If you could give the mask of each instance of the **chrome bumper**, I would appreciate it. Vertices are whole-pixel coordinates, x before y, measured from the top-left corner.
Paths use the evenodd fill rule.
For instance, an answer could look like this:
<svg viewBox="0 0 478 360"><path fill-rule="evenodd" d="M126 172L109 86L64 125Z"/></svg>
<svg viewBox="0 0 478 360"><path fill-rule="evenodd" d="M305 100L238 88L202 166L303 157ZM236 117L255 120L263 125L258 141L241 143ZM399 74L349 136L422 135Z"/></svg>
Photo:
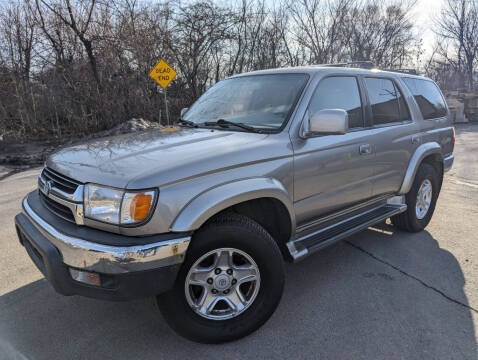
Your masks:
<svg viewBox="0 0 478 360"><path fill-rule="evenodd" d="M444 172L446 172L450 170L453 164L454 160L454 156L453 155L449 155L451 156L446 157L443 162L444 164Z"/></svg>
<svg viewBox="0 0 478 360"><path fill-rule="evenodd" d="M117 274L154 269L171 265L182 263L191 238L190 236L183 237L140 246L118 247L99 244L82 239L63 234L46 222L34 212L28 203L26 197L23 202L23 213L30 219L33 224L59 251L65 264L72 267L107 274Z"/></svg>

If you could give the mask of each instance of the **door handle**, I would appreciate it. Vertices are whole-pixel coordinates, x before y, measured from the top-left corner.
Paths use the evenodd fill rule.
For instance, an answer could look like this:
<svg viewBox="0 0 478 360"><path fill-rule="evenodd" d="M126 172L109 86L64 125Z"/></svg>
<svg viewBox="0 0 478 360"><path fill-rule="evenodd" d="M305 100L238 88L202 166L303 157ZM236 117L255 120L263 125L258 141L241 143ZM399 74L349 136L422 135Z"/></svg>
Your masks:
<svg viewBox="0 0 478 360"><path fill-rule="evenodd" d="M359 148L359 153L362 155L367 155L372 153L372 148L370 144L361 144Z"/></svg>
<svg viewBox="0 0 478 360"><path fill-rule="evenodd" d="M416 135L413 135L411 139L412 144L418 144L420 141L420 136Z"/></svg>

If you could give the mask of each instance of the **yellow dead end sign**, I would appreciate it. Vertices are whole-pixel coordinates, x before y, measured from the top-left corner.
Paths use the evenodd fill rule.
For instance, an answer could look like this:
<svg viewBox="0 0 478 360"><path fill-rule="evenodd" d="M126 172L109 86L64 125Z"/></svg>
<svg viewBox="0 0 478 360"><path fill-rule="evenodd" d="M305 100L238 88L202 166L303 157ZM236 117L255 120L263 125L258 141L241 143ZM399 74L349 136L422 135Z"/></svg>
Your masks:
<svg viewBox="0 0 478 360"><path fill-rule="evenodd" d="M154 80L164 89L166 88L175 77L177 73L173 68L162 59L153 67L154 68L150 71L149 76Z"/></svg>
<svg viewBox="0 0 478 360"><path fill-rule="evenodd" d="M168 105L167 101L166 90L167 87L176 76L176 71L168 64L162 59L160 59L150 72L149 77L156 81L157 84L163 88L164 99L166 114L167 122L168 126L170 124L169 117ZM161 110L158 118L161 119Z"/></svg>

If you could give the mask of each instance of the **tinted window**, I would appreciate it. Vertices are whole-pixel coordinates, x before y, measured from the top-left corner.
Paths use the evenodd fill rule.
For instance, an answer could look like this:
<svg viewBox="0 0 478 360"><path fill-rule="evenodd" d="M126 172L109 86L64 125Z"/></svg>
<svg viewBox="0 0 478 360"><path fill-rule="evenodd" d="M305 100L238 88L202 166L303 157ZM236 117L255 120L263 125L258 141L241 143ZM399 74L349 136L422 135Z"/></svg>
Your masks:
<svg viewBox="0 0 478 360"><path fill-rule="evenodd" d="M388 79L376 78L366 78L365 81L372 109L373 119L373 124L386 124L401 121L399 102L396 89L392 81Z"/></svg>
<svg viewBox="0 0 478 360"><path fill-rule="evenodd" d="M328 109L342 109L348 112L349 120L349 128L363 127L363 122L361 100L357 81L355 77L329 77L322 80L319 84L313 96L309 105L309 115L311 116L319 110Z"/></svg>
<svg viewBox="0 0 478 360"><path fill-rule="evenodd" d="M439 90L433 82L426 80L407 78L402 78L412 93L420 109L424 119L431 119L446 116L446 106Z"/></svg>

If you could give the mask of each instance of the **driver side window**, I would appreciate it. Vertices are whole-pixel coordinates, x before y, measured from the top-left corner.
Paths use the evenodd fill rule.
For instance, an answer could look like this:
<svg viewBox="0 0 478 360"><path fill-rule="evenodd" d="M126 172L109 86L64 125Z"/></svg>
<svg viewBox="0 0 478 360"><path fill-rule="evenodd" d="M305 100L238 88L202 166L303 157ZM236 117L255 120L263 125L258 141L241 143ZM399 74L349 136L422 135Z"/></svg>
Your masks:
<svg viewBox="0 0 478 360"><path fill-rule="evenodd" d="M327 109L342 109L347 111L349 119L349 129L364 127L361 98L356 77L350 76L332 76L324 79L319 83L311 100L308 108L309 116L311 116L320 110Z"/></svg>

